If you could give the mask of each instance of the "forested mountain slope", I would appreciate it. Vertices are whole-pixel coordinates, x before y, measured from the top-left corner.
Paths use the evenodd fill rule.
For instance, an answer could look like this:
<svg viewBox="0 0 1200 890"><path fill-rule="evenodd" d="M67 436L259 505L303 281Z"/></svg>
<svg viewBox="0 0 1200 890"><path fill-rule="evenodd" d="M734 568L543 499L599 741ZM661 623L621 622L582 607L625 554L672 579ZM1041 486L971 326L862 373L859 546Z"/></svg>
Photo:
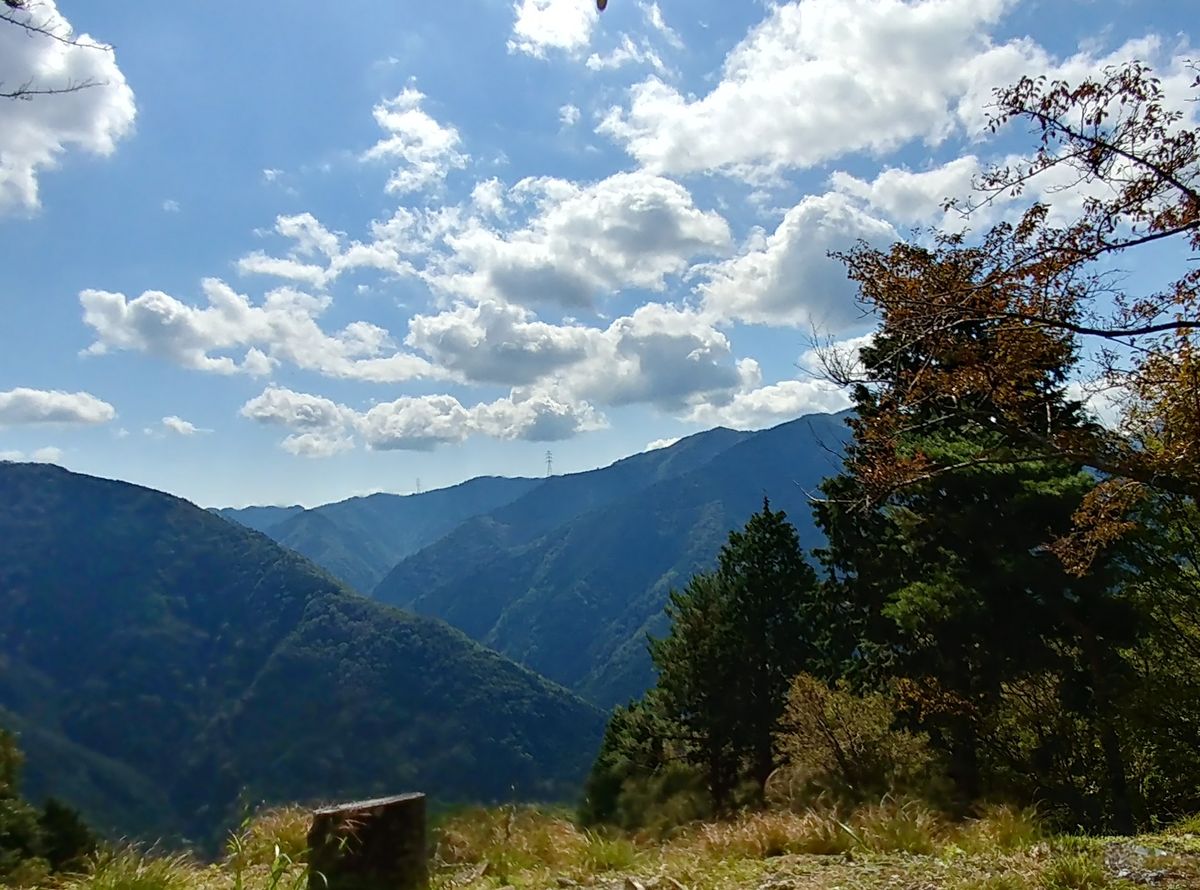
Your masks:
<svg viewBox="0 0 1200 890"><path fill-rule="evenodd" d="M360 592L368 593L396 563L431 543L471 517L496 509L542 484L540 479L492 477L478 477L448 488L412 495L380 494L351 498L306 510L298 507L273 507L223 508L213 512L265 533L279 543L307 557Z"/></svg>
<svg viewBox="0 0 1200 890"><path fill-rule="evenodd" d="M631 491L549 528L546 510L529 507L535 496L543 506L554 491L549 483L501 510L476 519L397 566L376 588L375 598L448 621L483 642L606 707L640 694L653 681L644 642L648 631L657 631L669 588L683 585L693 572L710 567L729 531L745 522L766 497L789 513L806 547L820 542L811 522L809 498L824 477L838 471L840 450L848 435L843 415L812 415L756 434L740 434L729 447L717 448L686 472Z"/></svg>
<svg viewBox="0 0 1200 890"><path fill-rule="evenodd" d="M445 624L372 602L347 590L310 562L258 534L164 493L42 465L0 463L0 720L24 733L30 788L77 803L99 827L150 837L178 832L203 839L237 816L241 801L331 799L420 788L440 800L570 796L586 770L603 726L599 712L552 683L473 643Z"/></svg>

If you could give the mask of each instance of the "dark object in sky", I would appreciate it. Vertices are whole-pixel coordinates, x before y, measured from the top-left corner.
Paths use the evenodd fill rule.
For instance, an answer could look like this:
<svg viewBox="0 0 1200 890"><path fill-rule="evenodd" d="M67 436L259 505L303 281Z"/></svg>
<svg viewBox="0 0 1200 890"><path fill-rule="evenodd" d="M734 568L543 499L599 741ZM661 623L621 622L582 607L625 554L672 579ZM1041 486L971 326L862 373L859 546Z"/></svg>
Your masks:
<svg viewBox="0 0 1200 890"><path fill-rule="evenodd" d="M596 0L598 10L604 11L607 5L607 0Z"/></svg>

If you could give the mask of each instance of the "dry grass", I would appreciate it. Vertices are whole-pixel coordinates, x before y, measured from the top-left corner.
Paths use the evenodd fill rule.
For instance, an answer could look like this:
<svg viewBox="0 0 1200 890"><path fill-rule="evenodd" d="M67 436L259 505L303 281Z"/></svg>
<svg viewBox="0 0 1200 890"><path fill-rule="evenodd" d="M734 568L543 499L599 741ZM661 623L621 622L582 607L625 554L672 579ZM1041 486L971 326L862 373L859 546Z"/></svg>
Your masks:
<svg viewBox="0 0 1200 890"><path fill-rule="evenodd" d="M307 837L311 822L311 810L293 806L268 809L248 821L240 830L230 837L227 847L231 866L235 868L248 868L256 866L272 866L282 855L295 863L304 863L307 858Z"/></svg>
<svg viewBox="0 0 1200 890"><path fill-rule="evenodd" d="M1104 861L1116 845L1135 850L1169 839L1167 835L1129 840L1045 837L1033 812L999 807L986 810L976 819L954 825L919 803L888 800L846 815L830 810L749 813L728 821L687 826L669 840L586 831L563 814L518 807L467 810L446 820L434 830L433 890L557 890L579 886L604 890L778 890L940 888L947 890L1118 890L1129 885L1113 878ZM205 865L190 857L125 847L94 857L83 874L35 885L46 890L302 890L307 881L303 846L308 824L307 814L295 808L267 811L236 834L230 855L217 865ZM1189 853L1170 862L1170 873L1154 883L1164 890L1198 887L1199 870L1190 870L1200 859ZM1176 828L1175 844L1191 844L1191 832Z"/></svg>

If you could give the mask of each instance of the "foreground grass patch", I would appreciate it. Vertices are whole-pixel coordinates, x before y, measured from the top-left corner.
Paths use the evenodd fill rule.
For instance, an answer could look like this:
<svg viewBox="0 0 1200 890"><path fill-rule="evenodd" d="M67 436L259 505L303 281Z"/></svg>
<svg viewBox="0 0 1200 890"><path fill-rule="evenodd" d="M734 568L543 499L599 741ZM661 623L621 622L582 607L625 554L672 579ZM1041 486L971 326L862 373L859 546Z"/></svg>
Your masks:
<svg viewBox="0 0 1200 890"><path fill-rule="evenodd" d="M564 813L527 807L466 810L447 818L431 831L431 875L433 890L570 890L575 887L614 890L895 890L902 888L961 890L1126 890L1140 883L1170 890L1200 887L1200 857L1185 848L1195 837L1185 830L1137 839L1046 837L1033 812L991 807L975 819L953 824L922 804L888 801L847 814L829 810L747 813L731 820L686 826L667 839L582 829ZM304 845L309 821L306 811L292 808L264 812L231 837L226 857L209 865L190 857L131 847L112 849L93 857L81 873L64 878L35 880L28 885L43 890L303 890L308 882Z"/></svg>

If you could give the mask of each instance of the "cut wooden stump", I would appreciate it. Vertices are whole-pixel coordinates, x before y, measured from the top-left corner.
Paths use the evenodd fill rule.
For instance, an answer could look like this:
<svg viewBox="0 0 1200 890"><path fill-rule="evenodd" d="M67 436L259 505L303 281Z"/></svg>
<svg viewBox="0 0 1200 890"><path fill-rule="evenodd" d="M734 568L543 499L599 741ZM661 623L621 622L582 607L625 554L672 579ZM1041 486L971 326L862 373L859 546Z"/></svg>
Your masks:
<svg viewBox="0 0 1200 890"><path fill-rule="evenodd" d="M310 890L427 890L429 881L427 859L425 812L425 794L410 793L391 797L357 802L315 810L308 838L310 875L308 885Z"/></svg>

